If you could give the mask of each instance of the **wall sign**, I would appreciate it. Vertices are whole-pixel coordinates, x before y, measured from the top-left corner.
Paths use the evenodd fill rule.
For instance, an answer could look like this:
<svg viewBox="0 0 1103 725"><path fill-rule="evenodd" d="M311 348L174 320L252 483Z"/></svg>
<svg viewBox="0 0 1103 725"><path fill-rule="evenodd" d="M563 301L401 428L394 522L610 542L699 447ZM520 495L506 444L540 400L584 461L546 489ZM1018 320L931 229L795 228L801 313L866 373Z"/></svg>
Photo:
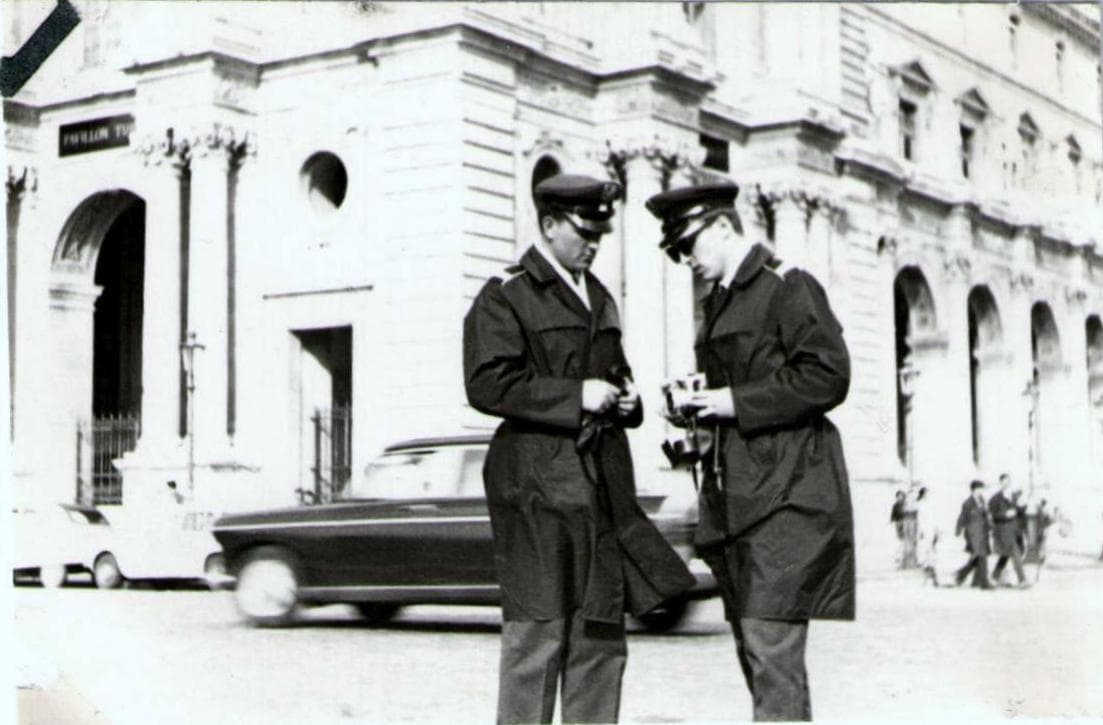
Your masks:
<svg viewBox="0 0 1103 725"><path fill-rule="evenodd" d="M63 125L59 127L58 152L61 157L119 147L128 146L130 134L135 123L132 114L124 114Z"/></svg>

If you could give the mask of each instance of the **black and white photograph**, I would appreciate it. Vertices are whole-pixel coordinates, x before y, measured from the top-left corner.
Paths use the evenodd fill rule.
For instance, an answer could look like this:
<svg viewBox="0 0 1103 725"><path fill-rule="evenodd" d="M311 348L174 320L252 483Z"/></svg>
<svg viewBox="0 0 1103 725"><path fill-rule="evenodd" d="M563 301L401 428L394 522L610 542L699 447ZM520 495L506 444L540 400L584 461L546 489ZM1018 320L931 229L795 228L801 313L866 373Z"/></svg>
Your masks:
<svg viewBox="0 0 1103 725"><path fill-rule="evenodd" d="M0 560L13 574L0 591L0 722L39 725L442 723L1103 720L1103 4L1066 2L672 2L308 0L6 0L0 7L6 214L6 355L0 355Z"/></svg>

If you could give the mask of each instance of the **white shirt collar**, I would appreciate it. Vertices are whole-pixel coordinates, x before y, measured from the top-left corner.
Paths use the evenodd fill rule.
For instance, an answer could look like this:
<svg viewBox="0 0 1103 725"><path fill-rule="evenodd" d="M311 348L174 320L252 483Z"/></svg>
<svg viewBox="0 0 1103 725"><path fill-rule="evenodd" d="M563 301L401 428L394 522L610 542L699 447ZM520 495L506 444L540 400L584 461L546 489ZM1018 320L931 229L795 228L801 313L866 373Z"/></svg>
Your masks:
<svg viewBox="0 0 1103 725"><path fill-rule="evenodd" d="M578 283L566 268L559 262L543 240L537 240L532 246L544 257L568 287L576 294L587 310L591 310L585 273L580 273Z"/></svg>

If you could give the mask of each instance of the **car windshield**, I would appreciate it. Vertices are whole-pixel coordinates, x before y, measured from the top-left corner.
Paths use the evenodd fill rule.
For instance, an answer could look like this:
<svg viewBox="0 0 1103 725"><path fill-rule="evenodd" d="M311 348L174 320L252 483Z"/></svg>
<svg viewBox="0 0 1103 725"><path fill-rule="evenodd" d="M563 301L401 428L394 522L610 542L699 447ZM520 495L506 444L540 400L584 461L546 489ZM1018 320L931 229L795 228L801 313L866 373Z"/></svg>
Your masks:
<svg viewBox="0 0 1103 725"><path fill-rule="evenodd" d="M369 463L362 478L352 482L342 495L343 499L396 499L441 498L481 495L481 462L485 454L484 450L459 446L438 448L416 449L389 452Z"/></svg>

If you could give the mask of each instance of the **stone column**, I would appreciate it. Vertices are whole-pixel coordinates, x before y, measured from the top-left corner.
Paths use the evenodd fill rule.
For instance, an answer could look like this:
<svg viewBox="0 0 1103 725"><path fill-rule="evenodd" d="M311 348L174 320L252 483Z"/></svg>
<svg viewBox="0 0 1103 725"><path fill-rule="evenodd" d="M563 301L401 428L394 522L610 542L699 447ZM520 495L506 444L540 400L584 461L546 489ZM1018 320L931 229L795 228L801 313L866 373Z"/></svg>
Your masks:
<svg viewBox="0 0 1103 725"><path fill-rule="evenodd" d="M96 301L102 290L83 275L68 277L57 275L50 290L51 327L50 332L54 340L65 340L64 344L56 343L51 346L52 353L47 363L55 388L50 399L58 404L41 410L44 422L39 431L45 429L46 440L58 444L54 455L37 460L35 474L42 479L34 486L48 497L41 500L70 501L75 499L77 486L75 476L78 461L68 455L56 455L57 451L74 451L78 421L86 420L92 406L93 392L91 376L84 373L93 369L93 315ZM91 472L90 457L86 457L80 468L87 475ZM83 448L86 456L91 451L86 442Z"/></svg>
<svg viewBox="0 0 1103 725"><path fill-rule="evenodd" d="M1061 418L1064 449L1062 478L1069 486L1086 489L1103 478L1103 472L1091 469L1091 408L1089 398L1089 380L1087 364L1087 340L1086 336L1087 292L1079 286L1084 283L1075 276L1063 293L1068 310L1058 324L1063 336L1068 340L1063 346L1066 354L1065 399Z"/></svg>
<svg viewBox="0 0 1103 725"><path fill-rule="evenodd" d="M1030 392L1034 375L1033 369L1031 307L1033 302L1034 278L1028 271L1012 271L1010 282L1010 308L1003 315L1004 331L1008 352L1011 358L1008 374L1008 383L1004 393L1006 418L1003 422L1007 454L1005 466L1018 482L1027 487L1031 478L1032 460L1036 460L1037 432L1031 429L1031 421L1037 417L1032 412L1033 403ZM1031 243L1017 235L1014 243L1025 245Z"/></svg>
<svg viewBox="0 0 1103 725"><path fill-rule="evenodd" d="M659 223L645 208L645 201L665 188L662 150L654 146L630 146L612 153L626 185L622 227L624 231L623 259L624 299L621 311L625 350L645 408L645 424L631 433L633 449L641 471L654 470L664 464L659 447L664 434L664 422L659 413L661 406L660 388L667 370L664 299L664 266L670 263L648 240L659 239Z"/></svg>
<svg viewBox="0 0 1103 725"><path fill-rule="evenodd" d="M7 170L6 197L6 294L8 337L8 383L9 388L8 433L13 452L12 471L18 475L26 466L24 444L25 437L16 433L24 424L23 416L24 406L30 403L23 394L24 385L17 385L18 374L23 362L27 357L17 332L25 324L19 317L20 312L25 312L25 304L27 280L23 276L22 268L26 263L26 254L22 253L18 241L21 235L21 222L24 205L33 198L37 185L37 175L34 169L26 167L16 168L9 166Z"/></svg>
<svg viewBox="0 0 1103 725"><path fill-rule="evenodd" d="M775 224L774 245L777 254L783 261L796 266L807 267L808 235L808 227L811 199L801 192L791 191L769 193L767 197L773 204Z"/></svg>
<svg viewBox="0 0 1103 725"><path fill-rule="evenodd" d="M196 462L200 467L228 459L236 419L235 362L234 356L235 308L234 244L232 194L237 169L247 149L247 138L230 126L215 124L200 134L192 134L190 242L188 260L187 311L188 330L203 347L195 352L193 401Z"/></svg>
<svg viewBox="0 0 1103 725"><path fill-rule="evenodd" d="M142 383L142 428L139 449L157 458L177 449L183 431L184 382L179 350L186 328L183 301L183 257L187 249L187 184L191 151L189 145L173 137L170 131L161 136L147 138L137 148L147 171L142 191L146 200Z"/></svg>

